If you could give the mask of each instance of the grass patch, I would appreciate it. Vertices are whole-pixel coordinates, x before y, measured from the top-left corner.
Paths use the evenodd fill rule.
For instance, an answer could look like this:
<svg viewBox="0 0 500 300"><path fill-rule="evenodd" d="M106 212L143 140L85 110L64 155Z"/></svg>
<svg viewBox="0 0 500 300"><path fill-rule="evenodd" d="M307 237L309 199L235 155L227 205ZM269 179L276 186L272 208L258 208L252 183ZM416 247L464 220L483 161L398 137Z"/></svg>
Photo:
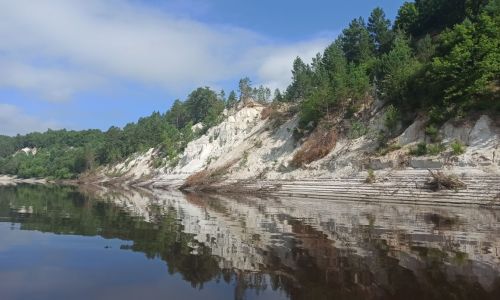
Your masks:
<svg viewBox="0 0 500 300"><path fill-rule="evenodd" d="M465 153L465 145L463 144L458 140L454 140L450 145L452 150L453 155L457 156Z"/></svg>
<svg viewBox="0 0 500 300"><path fill-rule="evenodd" d="M439 129L435 126L431 124L425 128L425 132L430 138L432 142L437 142L440 140L439 133Z"/></svg>
<svg viewBox="0 0 500 300"><path fill-rule="evenodd" d="M415 156L433 155L437 155L441 153L446 149L444 145L440 143L428 144L424 143L426 142L422 142L418 144L417 145L417 146L411 149L410 150L409 154Z"/></svg>
<svg viewBox="0 0 500 300"><path fill-rule="evenodd" d="M373 169L368 169L368 174L365 180L365 183L371 184L375 182L376 180L375 171L374 173Z"/></svg>
<svg viewBox="0 0 500 300"><path fill-rule="evenodd" d="M356 120L351 123L351 127L349 131L348 136L351 139L356 139L367 134L368 133L368 129L364 124L359 121Z"/></svg>
<svg viewBox="0 0 500 300"><path fill-rule="evenodd" d="M150 166L156 169L157 169L164 166L165 164L165 162L163 158L159 157L155 157L150 163Z"/></svg>
<svg viewBox="0 0 500 300"><path fill-rule="evenodd" d="M417 144L417 146L411 149L410 148L409 154L415 156L422 156L427 154L427 144L424 142L420 142L422 143Z"/></svg>
<svg viewBox="0 0 500 300"><path fill-rule="evenodd" d="M397 108L396 108L392 105L390 105L384 115L384 124L388 131L389 135L393 134L397 126L398 122L400 118L400 113Z"/></svg>
<svg viewBox="0 0 500 300"><path fill-rule="evenodd" d="M391 152L401 149L401 145L400 145L397 143L391 143L393 144L386 145L380 148L377 152L378 155L383 156Z"/></svg>
<svg viewBox="0 0 500 300"><path fill-rule="evenodd" d="M435 143L437 144L431 144L427 146L427 150L428 154L433 155L437 155L444 151L446 149L444 145L440 143Z"/></svg>
<svg viewBox="0 0 500 300"><path fill-rule="evenodd" d="M239 166L241 168L246 166L248 162L248 158L249 154L247 150L246 149L243 153L243 155L240 161Z"/></svg>

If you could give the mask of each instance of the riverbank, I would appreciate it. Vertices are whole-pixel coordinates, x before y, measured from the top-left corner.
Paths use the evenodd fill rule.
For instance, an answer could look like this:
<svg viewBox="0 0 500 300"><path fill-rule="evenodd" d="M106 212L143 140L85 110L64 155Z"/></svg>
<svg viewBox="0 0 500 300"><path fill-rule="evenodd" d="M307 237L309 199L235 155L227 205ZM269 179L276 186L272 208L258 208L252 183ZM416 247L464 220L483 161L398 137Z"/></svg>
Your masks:
<svg viewBox="0 0 500 300"><path fill-rule="evenodd" d="M463 172L456 175L449 175L464 184L462 188L434 190L432 182L433 178L428 170L411 170L381 172L362 172L355 176L347 178L314 178L294 180L229 181L209 187L208 190L218 192L248 194L257 194L276 197L283 199L294 198L303 198L316 199L320 201L349 201L370 203L453 206L473 206L499 209L500 205L500 177L493 174Z"/></svg>
<svg viewBox="0 0 500 300"><path fill-rule="evenodd" d="M37 179L33 178L25 179L15 177L4 175L0 175L0 186L4 186L22 184L46 184L50 182L46 179Z"/></svg>
<svg viewBox="0 0 500 300"><path fill-rule="evenodd" d="M6 176L0 176L0 186L23 184L47 184L52 183L78 186L100 190L139 190L150 193L157 193L163 190L173 191L181 189L187 192L197 192L221 194L248 195L286 199L306 198L320 201L343 201L363 203L405 204L414 205L459 206L469 206L500 209L500 176L468 168L459 169L455 168L452 173L441 171L447 176L451 176L461 182L464 186L454 189L444 189L434 190L430 184L432 180L431 170L389 170L362 172L352 176L341 178L330 178L322 177L314 178L261 180L226 180L209 184L205 186L186 187L180 186L180 182L149 181L130 183L125 181L105 182L100 184L74 181L54 182L43 179L22 179Z"/></svg>

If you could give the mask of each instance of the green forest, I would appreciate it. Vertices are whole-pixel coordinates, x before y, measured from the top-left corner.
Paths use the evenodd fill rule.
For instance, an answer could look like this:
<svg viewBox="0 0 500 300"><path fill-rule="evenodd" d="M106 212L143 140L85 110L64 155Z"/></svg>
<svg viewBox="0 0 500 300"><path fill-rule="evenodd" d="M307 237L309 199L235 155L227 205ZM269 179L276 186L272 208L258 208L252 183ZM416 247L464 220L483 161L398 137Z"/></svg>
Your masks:
<svg viewBox="0 0 500 300"><path fill-rule="evenodd" d="M232 90L227 97L224 91L216 92L206 87L200 87L190 93L184 101L176 100L171 108L164 113L156 112L122 128L112 127L104 132L97 130L75 131L61 130L27 134L14 137L0 136L0 173L27 177L44 177L60 179L76 178L81 173L101 165L119 161L134 153L158 146L163 155L173 162L188 143L222 120L224 108L233 108L241 100L251 97L262 103L295 103L299 109L302 127L313 127L337 112L341 112L348 119L370 99L380 99L389 109L390 115L386 124L389 128L398 121L407 122L413 120L417 114L427 114L429 118L429 133L450 118L464 118L472 112L483 111L490 113L500 113L500 0L417 0L402 4L394 21L389 20L381 8L375 8L366 20L362 17L353 19L337 38L308 64L298 57L293 63L291 83L285 91L273 91L264 86L252 87L250 79L244 77L239 83L239 96ZM20 153L19 149L27 147L39 149L36 155ZM204 124L202 131L192 132L192 124ZM386 138L394 133L386 132Z"/></svg>

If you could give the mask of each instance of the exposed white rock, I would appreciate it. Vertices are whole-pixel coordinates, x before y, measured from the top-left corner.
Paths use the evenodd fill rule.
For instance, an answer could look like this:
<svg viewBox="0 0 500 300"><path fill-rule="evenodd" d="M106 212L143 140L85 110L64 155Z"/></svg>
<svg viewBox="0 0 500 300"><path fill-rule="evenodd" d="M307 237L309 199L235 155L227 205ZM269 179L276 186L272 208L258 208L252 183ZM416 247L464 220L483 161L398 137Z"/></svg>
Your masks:
<svg viewBox="0 0 500 300"><path fill-rule="evenodd" d="M261 130L266 121L261 119L261 114L263 106L255 104L251 106L246 106L230 115L220 124L209 129L206 134L188 144L175 167L162 170L156 179L161 181L174 182L177 184L190 175L209 167L214 168L230 161L240 159L244 152L250 148L249 137L257 135L257 132Z"/></svg>
<svg viewBox="0 0 500 300"><path fill-rule="evenodd" d="M397 138L399 145L404 146L412 143L419 142L423 141L425 138L425 126L426 120L421 118L418 118L415 122L410 125L401 135Z"/></svg>
<svg viewBox="0 0 500 300"><path fill-rule="evenodd" d="M293 135L298 125L298 116L289 116L279 122L275 119L261 119L264 106L254 103L248 103L235 110L230 110L222 123L209 129L204 135L188 144L174 167L164 167L154 170L152 165L157 153L152 149L145 153L135 156L120 164L105 169L101 174L125 178L130 181L142 181L157 187L177 187L183 184L187 177L203 170L219 170L227 180L297 180L311 178L340 178L351 177L366 169L385 170L406 168L410 169L445 168L452 172L454 168L460 168L461 173L465 169L472 173L476 170L490 174L500 174L499 130L488 116L483 115L476 121L470 120L461 124L447 122L438 130L446 148L440 155L417 157L412 157L407 153L417 143L425 140L426 118L419 118L391 142L402 147L381 156L374 154L378 146L377 133L384 129L384 108L374 112L368 123L368 134L356 139L350 139L344 134L340 134L335 147L328 155L302 168L292 168L290 163L300 144ZM450 144L459 139L465 146L465 154L453 155ZM164 166L169 164L164 160Z"/></svg>
<svg viewBox="0 0 500 300"><path fill-rule="evenodd" d="M24 147L26 148L23 148L16 153L23 153L27 155L36 155L38 150L37 150L36 146L35 148Z"/></svg>
<svg viewBox="0 0 500 300"><path fill-rule="evenodd" d="M442 127L439 134L443 137L443 141L445 144L450 143L456 140L460 141L466 145L469 145L469 136L472 129L469 123L463 124L457 125L459 126L454 125L452 121L447 121Z"/></svg>
<svg viewBox="0 0 500 300"><path fill-rule="evenodd" d="M154 169L153 162L156 156L157 152L153 147L144 153L138 153L133 155L123 162L113 165L107 166L98 170L97 174L93 174L94 179L90 180L96 182L101 182L119 181L128 184L138 181L143 181L149 179L155 171Z"/></svg>
<svg viewBox="0 0 500 300"><path fill-rule="evenodd" d="M493 132L492 125L492 120L488 116L482 115L477 122L476 122L469 135L469 145L473 147L476 146L487 146L493 143L498 143L498 136Z"/></svg>

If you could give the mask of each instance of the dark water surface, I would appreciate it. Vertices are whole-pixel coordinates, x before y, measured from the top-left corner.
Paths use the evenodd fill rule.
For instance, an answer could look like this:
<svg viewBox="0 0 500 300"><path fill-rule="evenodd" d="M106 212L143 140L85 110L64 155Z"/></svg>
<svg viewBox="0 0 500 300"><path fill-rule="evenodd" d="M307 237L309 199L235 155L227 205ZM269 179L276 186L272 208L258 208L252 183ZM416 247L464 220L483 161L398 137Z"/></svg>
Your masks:
<svg viewBox="0 0 500 300"><path fill-rule="evenodd" d="M240 197L185 195L175 192L165 192L93 190L71 187L19 186L15 187L0 187L0 299L256 299L500 299L500 211L467 207L438 207L329 201L297 198L267 199Z"/></svg>

